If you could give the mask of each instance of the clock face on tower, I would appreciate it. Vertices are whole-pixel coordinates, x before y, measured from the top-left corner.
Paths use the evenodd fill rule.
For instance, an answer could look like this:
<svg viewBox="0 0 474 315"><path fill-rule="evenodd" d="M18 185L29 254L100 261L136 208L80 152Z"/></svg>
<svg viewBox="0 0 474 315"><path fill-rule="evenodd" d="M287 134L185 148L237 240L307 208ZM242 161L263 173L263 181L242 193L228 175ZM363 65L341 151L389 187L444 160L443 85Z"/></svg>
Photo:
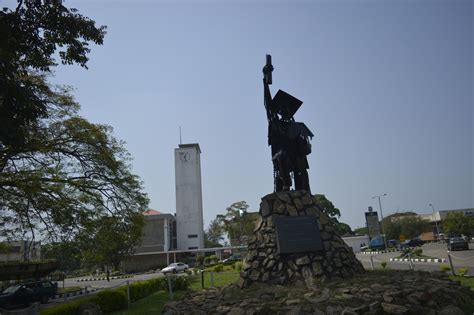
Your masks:
<svg viewBox="0 0 474 315"><path fill-rule="evenodd" d="M181 154L180 157L180 158L182 162L186 162L190 161L191 157L191 154L189 152L185 152Z"/></svg>

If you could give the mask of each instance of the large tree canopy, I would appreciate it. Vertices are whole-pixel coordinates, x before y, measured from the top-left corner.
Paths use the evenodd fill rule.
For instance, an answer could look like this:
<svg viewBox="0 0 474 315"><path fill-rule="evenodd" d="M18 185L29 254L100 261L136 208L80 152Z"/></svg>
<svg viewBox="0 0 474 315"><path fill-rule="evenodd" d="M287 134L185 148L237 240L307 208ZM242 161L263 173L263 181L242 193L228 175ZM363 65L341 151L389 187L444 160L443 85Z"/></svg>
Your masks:
<svg viewBox="0 0 474 315"><path fill-rule="evenodd" d="M228 237L231 245L232 246L245 244L248 237L252 236L255 226L258 215L258 213L254 212L248 212L249 205L244 201L237 202L233 202L230 206L226 208L226 215L217 215L216 220Z"/></svg>
<svg viewBox="0 0 474 315"><path fill-rule="evenodd" d="M120 142L113 137L109 126L94 124L77 115L78 107L66 89L50 89L42 76L31 76L29 80L35 80L37 85L44 87L40 96L48 105L48 117L39 119L35 127L26 130L24 143L20 148L9 146L3 147L0 151L0 231L6 236L13 236L27 232L33 235L38 231L52 239L70 239L84 229L89 228L104 217L117 217L127 221L145 209L148 201L146 195L141 192L142 187L138 177L130 173L130 158Z"/></svg>
<svg viewBox="0 0 474 315"><path fill-rule="evenodd" d="M86 67L90 50L89 43L102 44L105 33L105 26L97 27L94 21L79 14L76 9L64 7L62 0L18 0L17 6L13 8L3 8L0 12L0 151L4 146L21 147L25 143L28 131L40 119L49 116L48 101L41 97L44 87L36 81L30 79L31 71L49 73L57 63L54 57L58 55L63 64L78 64L82 67Z"/></svg>

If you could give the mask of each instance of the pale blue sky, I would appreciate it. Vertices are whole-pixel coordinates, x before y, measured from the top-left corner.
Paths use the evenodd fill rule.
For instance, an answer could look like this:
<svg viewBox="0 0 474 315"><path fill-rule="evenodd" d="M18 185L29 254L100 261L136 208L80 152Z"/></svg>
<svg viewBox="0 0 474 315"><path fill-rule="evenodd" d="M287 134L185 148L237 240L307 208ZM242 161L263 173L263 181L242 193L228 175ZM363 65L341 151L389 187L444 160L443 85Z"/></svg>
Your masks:
<svg viewBox="0 0 474 315"><path fill-rule="evenodd" d="M414 210L420 213L430 213L429 202L437 209L474 207L473 90L473 1L349 1L66 1L66 5L76 7L85 15L109 27L103 46L93 48L88 71L73 67L59 66L54 81L74 86L85 117L94 122L113 125L117 137L126 141L126 146L134 158L133 169L143 180L153 208L165 212L175 212L174 164L173 150L179 143L179 125L183 132L183 143L200 143L202 151L202 176L205 225L234 201L247 200L251 210L257 210L261 197L273 190L270 152L267 143L267 123L263 105L262 72L266 53L272 54L274 67L272 94L281 88L305 102L295 116L297 121L303 121L314 132L313 151L309 158L311 187L314 193L324 193L342 212L341 220L356 228L364 225L364 212L370 205L378 210L378 203L370 197L387 192L382 202L385 215L399 211Z"/></svg>

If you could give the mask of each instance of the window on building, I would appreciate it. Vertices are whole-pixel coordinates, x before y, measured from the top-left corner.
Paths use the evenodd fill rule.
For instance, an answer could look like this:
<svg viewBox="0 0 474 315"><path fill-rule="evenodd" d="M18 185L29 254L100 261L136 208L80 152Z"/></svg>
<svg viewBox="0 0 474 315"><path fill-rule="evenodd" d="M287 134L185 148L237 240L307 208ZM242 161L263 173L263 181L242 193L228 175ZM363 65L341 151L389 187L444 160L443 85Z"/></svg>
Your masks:
<svg viewBox="0 0 474 315"><path fill-rule="evenodd" d="M188 250L191 250L198 249L198 247L188 247Z"/></svg>
<svg viewBox="0 0 474 315"><path fill-rule="evenodd" d="M195 234L190 234L192 235L188 235L188 238L196 238L199 236Z"/></svg>

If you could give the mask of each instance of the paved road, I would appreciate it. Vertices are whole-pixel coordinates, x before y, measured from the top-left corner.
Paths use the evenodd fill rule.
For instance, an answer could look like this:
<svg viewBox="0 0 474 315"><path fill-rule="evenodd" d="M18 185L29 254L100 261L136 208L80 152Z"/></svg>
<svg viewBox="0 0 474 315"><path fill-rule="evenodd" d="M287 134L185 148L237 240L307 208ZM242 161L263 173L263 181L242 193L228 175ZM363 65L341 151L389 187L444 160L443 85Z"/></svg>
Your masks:
<svg viewBox="0 0 474 315"><path fill-rule="evenodd" d="M470 243L470 250L449 252L451 255L455 272L459 268L468 268L468 275L474 276L474 243ZM377 254L373 255L374 264L376 268L381 268L381 262L387 262L387 267L394 269L400 269L405 270L409 269L409 262L389 262L390 258L395 258L399 256L400 252L393 252L391 253ZM445 243L430 243L422 246L423 252L424 255L433 257L446 259L446 264L449 264L448 259L448 251ZM416 270L425 270L427 271L440 270L440 263L413 262L414 268ZM362 254L356 254L357 257L362 263L366 269L371 269L370 259L370 255Z"/></svg>

